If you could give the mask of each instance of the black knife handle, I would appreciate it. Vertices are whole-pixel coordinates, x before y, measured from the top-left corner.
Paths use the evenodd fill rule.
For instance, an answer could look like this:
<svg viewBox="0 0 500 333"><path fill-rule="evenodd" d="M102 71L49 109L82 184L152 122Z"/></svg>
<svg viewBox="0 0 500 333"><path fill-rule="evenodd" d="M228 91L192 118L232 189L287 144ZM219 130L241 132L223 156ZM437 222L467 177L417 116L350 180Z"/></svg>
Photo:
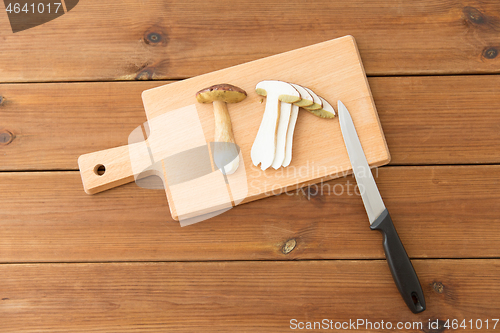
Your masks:
<svg viewBox="0 0 500 333"><path fill-rule="evenodd" d="M393 224L392 220L386 208L383 213L376 219L370 227L373 230L378 230L382 233L384 238L383 242L386 258L396 285L402 297L412 312L417 313L424 311L426 307L424 296L419 280L409 258Z"/></svg>

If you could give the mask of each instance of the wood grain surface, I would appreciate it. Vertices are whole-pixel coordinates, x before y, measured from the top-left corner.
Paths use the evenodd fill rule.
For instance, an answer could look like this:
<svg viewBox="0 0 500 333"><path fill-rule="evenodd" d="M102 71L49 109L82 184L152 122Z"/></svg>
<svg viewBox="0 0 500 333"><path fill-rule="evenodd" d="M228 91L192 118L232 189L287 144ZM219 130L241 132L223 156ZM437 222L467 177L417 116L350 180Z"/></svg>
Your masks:
<svg viewBox="0 0 500 333"><path fill-rule="evenodd" d="M367 261L247 262L189 263L34 264L0 266L0 274L2 278L0 308L3 314L2 332L186 332L290 332L290 319L303 322L329 320L341 322L360 319L372 322L392 322L393 330L371 330L361 325L360 331L442 332L447 319L468 320L483 320L483 332L486 326L485 320L489 318L490 332L500 310L499 291L500 261L496 260L413 260L415 269L419 276L428 305L426 312L416 315L407 310L394 284L387 263L381 260ZM422 326L406 330L394 330L398 322L422 322ZM432 330L427 327L429 321L438 321L439 329Z"/></svg>
<svg viewBox="0 0 500 333"><path fill-rule="evenodd" d="M110 1L95 0L80 2L71 12L40 27L12 34L7 19L1 21L2 51L0 56L2 67L1 82L83 81L186 78L350 34L357 39L368 75L388 75L469 73L500 73L500 36L498 32L500 25L499 3L495 0L448 1L426 0L422 1L376 0L367 4L365 0L345 1L321 0L302 2L256 0L251 2L225 0L216 2L167 0L169 1L139 0ZM306 21L305 16L314 18Z"/></svg>
<svg viewBox="0 0 500 333"><path fill-rule="evenodd" d="M130 184L92 196L84 193L78 172L20 173L0 173L0 218L2 229L0 240L0 262L67 262L175 260L259 260L384 258L381 235L369 229L369 223L360 197L356 195L355 181L351 176L312 187L307 191L300 191L260 200L240 206L207 221L181 228L178 222L171 220L164 190L146 190ZM439 167L382 167L375 175L381 194L410 257L415 258L488 258L500 256L499 206L500 166L443 166Z"/></svg>
<svg viewBox="0 0 500 333"><path fill-rule="evenodd" d="M257 83L268 79L297 83L309 88L333 104L339 99L348 107L370 166L386 165L391 160L373 100L354 39L349 35L340 38L266 58L144 91L142 96L148 121L149 135L127 149L110 147L106 150L79 156L79 167L86 192L92 194L132 180L131 170L138 174L155 163L162 163L161 173L172 216L176 221L199 217L229 207L318 182L324 177L335 178L353 172L341 133L338 119L325 120L302 111L294 133L294 157L289 167L276 170L270 167L264 171L253 163L250 154L263 118L265 104L262 97L254 92ZM228 82L246 91L248 96L242 101L229 107L231 114L231 122L240 152L240 166L234 174L223 176L221 172L211 169L205 174L180 182L178 173L173 172L188 160L191 165L196 164L198 170L211 160L203 160L200 153L168 162L170 157L185 153L214 141L214 107L211 103L201 104L196 101L196 92L212 85ZM102 176L95 171L100 164L107 168ZM312 53L316 56L313 63L307 62ZM180 173L186 174L186 166ZM226 183L231 189L230 197Z"/></svg>
<svg viewBox="0 0 500 333"><path fill-rule="evenodd" d="M77 160L79 155L93 151L126 144L129 136L132 131L146 121L140 92L160 84L153 82L117 82L113 83L61 83L0 85L0 95L2 99L0 106L1 117L0 128L0 137L5 137L0 144L0 165L2 170L57 170L78 169Z"/></svg>
<svg viewBox="0 0 500 333"><path fill-rule="evenodd" d="M304 321L364 319L374 322L439 321L439 328L418 327L404 332L443 332L445 320L484 320L499 318L500 234L500 126L500 6L497 0L347 1L316 0L299 2L279 0L232 1L81 0L70 12L43 25L13 34L5 13L0 26L0 332L290 332L290 318ZM407 309L397 291L384 258L380 234L370 230L360 197L353 195L355 180L351 177L336 179L320 187L248 203L210 220L183 228L171 219L164 191L144 190L131 183L91 197L84 193L76 160L82 154L127 144L129 133L146 121L141 92L164 84L343 36L355 36L392 158L391 166L380 168L374 177L423 286L428 310L416 316Z"/></svg>
<svg viewBox="0 0 500 333"><path fill-rule="evenodd" d="M140 95L143 90L162 85L167 82L109 83L13 84L0 85L0 94L3 100L0 106L2 118L0 124L0 170L78 170L77 159L82 154L127 144L130 133L146 119ZM500 100L497 95L500 90L500 76L447 76L443 77L398 77L370 78L369 82L392 158L391 164L399 165L424 164L471 164L500 162L500 132L498 126L500 122Z"/></svg>

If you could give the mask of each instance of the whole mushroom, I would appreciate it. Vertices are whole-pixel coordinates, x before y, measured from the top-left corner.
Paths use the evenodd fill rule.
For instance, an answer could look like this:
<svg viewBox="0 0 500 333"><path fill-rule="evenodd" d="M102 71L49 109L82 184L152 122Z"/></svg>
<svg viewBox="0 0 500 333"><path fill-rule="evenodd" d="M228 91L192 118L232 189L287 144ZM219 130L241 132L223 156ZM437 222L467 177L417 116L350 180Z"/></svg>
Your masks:
<svg viewBox="0 0 500 333"><path fill-rule="evenodd" d="M212 103L214 112L215 126L213 156L216 165L225 175L229 175L235 172L239 165L239 151L234 138L230 116L227 107L227 103L237 103L245 99L247 95L243 89L230 84L217 84L201 90L195 94L198 102L203 103Z"/></svg>

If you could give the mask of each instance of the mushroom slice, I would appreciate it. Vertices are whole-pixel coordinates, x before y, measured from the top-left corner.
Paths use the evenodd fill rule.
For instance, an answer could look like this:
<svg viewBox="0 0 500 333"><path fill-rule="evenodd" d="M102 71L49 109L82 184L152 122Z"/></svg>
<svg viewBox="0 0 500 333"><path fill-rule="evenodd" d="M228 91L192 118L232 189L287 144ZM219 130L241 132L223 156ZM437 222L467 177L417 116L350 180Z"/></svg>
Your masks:
<svg viewBox="0 0 500 333"><path fill-rule="evenodd" d="M286 136L285 153L285 157L282 164L283 167L287 167L291 162L292 156L292 147L294 131L298 116L299 112L299 106L293 104L292 108L288 129Z"/></svg>
<svg viewBox="0 0 500 333"><path fill-rule="evenodd" d="M314 104L313 98L309 92L303 87L296 84L290 83L300 94L301 99L292 105L282 102L277 134L275 157L272 166L275 169L279 169L283 164L287 154L286 153L288 141L289 132L293 138L293 133L298 114L299 108L301 106L306 106ZM289 125L293 122L292 129ZM292 115L294 119L292 121Z"/></svg>
<svg viewBox="0 0 500 333"><path fill-rule="evenodd" d="M256 137L251 150L251 160L256 167L260 162L262 170L265 170L272 165L275 157L278 125L280 117L280 111L285 105L283 112L288 114L287 125L291 111L291 105L289 112L286 103L294 103L301 99L298 91L291 85L282 81L266 80L258 83L256 87L256 93L262 96L266 96L266 104L264 114Z"/></svg>
<svg viewBox="0 0 500 333"><path fill-rule="evenodd" d="M323 108L319 110L310 110L308 111L315 115L322 118L334 118L336 115L334 108L324 99L320 96L319 97L322 102L323 106Z"/></svg>
<svg viewBox="0 0 500 333"><path fill-rule="evenodd" d="M292 108L287 134L285 152L285 157L282 164L283 167L287 167L291 163L292 155L293 139L294 131L296 123L298 117L299 109L295 104ZM324 99L322 97L318 96L323 106L321 110L307 110L312 113L312 114L321 118L325 118L329 119L335 117L335 111L331 105Z"/></svg>
<svg viewBox="0 0 500 333"><path fill-rule="evenodd" d="M313 97L311 95L305 88L299 85L292 83L290 83L299 93L302 99L292 104L296 105L300 107L305 107L313 105L314 103Z"/></svg>
<svg viewBox="0 0 500 333"><path fill-rule="evenodd" d="M322 102L318 95L316 94L310 89L306 87L303 87L313 98L314 103L312 105L304 107L303 108L309 111L314 110L318 110L322 108Z"/></svg>
<svg viewBox="0 0 500 333"><path fill-rule="evenodd" d="M287 139L287 134L289 130L289 125L291 116L292 108L298 108L298 106L289 103L281 102L280 105L280 111L278 123L278 127L276 137L276 147L274 159L272 165L273 169L278 169L281 167L285 157L285 150Z"/></svg>

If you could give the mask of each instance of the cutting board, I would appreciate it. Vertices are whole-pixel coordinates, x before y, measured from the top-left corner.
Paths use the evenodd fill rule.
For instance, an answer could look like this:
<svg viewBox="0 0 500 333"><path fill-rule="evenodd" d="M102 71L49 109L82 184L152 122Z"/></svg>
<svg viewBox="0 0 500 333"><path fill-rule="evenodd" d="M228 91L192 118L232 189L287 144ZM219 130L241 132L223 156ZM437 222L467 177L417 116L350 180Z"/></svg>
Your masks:
<svg viewBox="0 0 500 333"><path fill-rule="evenodd" d="M293 157L290 166L276 170L272 168L263 171L251 163L250 152L264 113L265 98L254 93L256 84L263 80L280 80L308 87L328 101L336 108L337 100L341 100L350 111L368 161L371 167L387 164L391 159L354 38L350 35L332 40L258 60L144 91L142 97L148 121L144 140L133 144L79 156L79 165L85 191L92 194L133 181L140 171L155 163L155 171L162 179L173 218L187 220L205 214L217 214L234 206L301 187L349 174L352 170L337 119L321 119L300 108L293 141ZM214 134L213 105L196 103L195 92L218 83L230 83L245 90L249 96L240 103L228 105L235 139L240 149L240 166L235 174L224 177L221 172L213 168L183 182L172 181L172 159L167 164L164 159L180 152L203 146L210 147ZM206 161L198 167L198 162L188 163L197 170L206 169ZM324 192L331 189L326 185L317 188ZM98 168L106 170L99 176Z"/></svg>

